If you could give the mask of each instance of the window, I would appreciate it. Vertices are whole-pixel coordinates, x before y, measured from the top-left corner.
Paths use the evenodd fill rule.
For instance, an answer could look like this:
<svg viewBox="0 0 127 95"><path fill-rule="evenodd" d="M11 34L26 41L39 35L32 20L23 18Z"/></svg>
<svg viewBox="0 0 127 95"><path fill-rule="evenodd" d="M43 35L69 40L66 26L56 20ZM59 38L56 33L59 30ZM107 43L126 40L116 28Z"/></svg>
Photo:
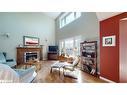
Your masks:
<svg viewBox="0 0 127 95"><path fill-rule="evenodd" d="M74 52L75 50L75 55L80 55L80 48L81 38L75 38L75 45Z"/></svg>
<svg viewBox="0 0 127 95"><path fill-rule="evenodd" d="M81 16L81 12L71 12L69 13L64 13L59 19L59 24L60 28L61 28L75 20Z"/></svg>
<svg viewBox="0 0 127 95"><path fill-rule="evenodd" d="M74 17L74 13L72 13L67 16L66 17L66 24L67 24L71 22L75 19Z"/></svg>
<svg viewBox="0 0 127 95"><path fill-rule="evenodd" d="M74 38L70 38L59 41L60 54L64 54L63 53L66 55L73 56L80 55L80 47L81 37L72 37Z"/></svg>
<svg viewBox="0 0 127 95"><path fill-rule="evenodd" d="M76 12L75 14L75 18L79 18L81 16L81 12Z"/></svg>
<svg viewBox="0 0 127 95"><path fill-rule="evenodd" d="M64 41L60 41L59 43L59 47L60 53L63 53L64 51Z"/></svg>
<svg viewBox="0 0 127 95"><path fill-rule="evenodd" d="M66 55L73 55L73 49L74 45L73 47L74 41L73 39L68 39L66 40L65 41L65 45Z"/></svg>

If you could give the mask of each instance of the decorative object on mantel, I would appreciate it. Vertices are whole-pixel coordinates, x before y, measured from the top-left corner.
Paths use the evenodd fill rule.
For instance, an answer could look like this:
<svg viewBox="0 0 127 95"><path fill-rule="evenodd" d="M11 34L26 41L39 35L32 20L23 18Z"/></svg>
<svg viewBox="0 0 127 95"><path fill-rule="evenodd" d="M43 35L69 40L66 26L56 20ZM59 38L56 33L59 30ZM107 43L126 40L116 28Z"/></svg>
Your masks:
<svg viewBox="0 0 127 95"><path fill-rule="evenodd" d="M24 46L39 46L39 38L37 37L27 36L23 36L23 38L24 44L23 42Z"/></svg>
<svg viewBox="0 0 127 95"><path fill-rule="evenodd" d="M23 45L21 44L19 44L18 47L23 47Z"/></svg>

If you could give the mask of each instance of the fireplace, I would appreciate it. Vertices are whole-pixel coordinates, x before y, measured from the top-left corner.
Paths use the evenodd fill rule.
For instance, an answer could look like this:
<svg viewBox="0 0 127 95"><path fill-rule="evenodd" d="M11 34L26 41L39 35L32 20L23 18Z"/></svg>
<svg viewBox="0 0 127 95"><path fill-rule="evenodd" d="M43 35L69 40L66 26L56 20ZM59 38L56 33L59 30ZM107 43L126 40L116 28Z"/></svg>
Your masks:
<svg viewBox="0 0 127 95"><path fill-rule="evenodd" d="M41 58L43 58L42 54L43 56L43 48L41 47L36 47L38 48L34 47L36 48L32 47L34 48L30 47L31 48L25 47L17 47L17 65L20 65L25 63L29 61L29 60L33 60L37 61L35 59L39 60L39 61L44 59Z"/></svg>
<svg viewBox="0 0 127 95"><path fill-rule="evenodd" d="M39 60L40 59L39 52L25 52L24 55L24 61L25 63L30 61L33 60L34 61L35 60Z"/></svg>

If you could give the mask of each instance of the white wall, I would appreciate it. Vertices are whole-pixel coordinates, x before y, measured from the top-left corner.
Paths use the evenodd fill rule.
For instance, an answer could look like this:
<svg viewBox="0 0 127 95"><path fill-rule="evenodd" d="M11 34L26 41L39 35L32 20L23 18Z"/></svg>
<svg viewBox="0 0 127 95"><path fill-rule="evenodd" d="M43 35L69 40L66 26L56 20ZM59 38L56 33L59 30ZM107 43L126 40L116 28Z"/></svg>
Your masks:
<svg viewBox="0 0 127 95"><path fill-rule="evenodd" d="M82 13L81 17L72 22L60 29L59 26L59 18L56 19L56 44L58 44L59 40L65 39L68 38L77 36L81 36L83 42L84 41L98 41L98 60L97 58L98 62L98 72L99 70L99 64L100 60L99 62L100 58L99 60L100 55L99 54L100 50L99 43L100 45L99 38L99 22L98 20L95 12L82 12Z"/></svg>
<svg viewBox="0 0 127 95"><path fill-rule="evenodd" d="M21 13L15 12L17 13L0 13L0 52L7 52L7 57L10 58L16 58L16 48L19 44L23 44L23 36L25 35L39 37L40 39L40 44L43 45L46 45L46 43L45 39L49 40L47 41L48 45L54 45L55 43L55 23L53 19L49 17L48 17L42 13L31 13L29 12L25 13ZM5 33L9 33L10 35L10 37L8 38L1 35ZM46 58L46 51L45 46L44 47L44 58Z"/></svg>
<svg viewBox="0 0 127 95"><path fill-rule="evenodd" d="M59 26L59 20L57 17L56 22L56 40L57 42L62 39L67 39L65 38L73 37L79 35L83 36L82 37L82 40L89 39L94 39L99 38L99 22L98 20L95 12L82 12L82 13L81 17L72 22L60 29Z"/></svg>

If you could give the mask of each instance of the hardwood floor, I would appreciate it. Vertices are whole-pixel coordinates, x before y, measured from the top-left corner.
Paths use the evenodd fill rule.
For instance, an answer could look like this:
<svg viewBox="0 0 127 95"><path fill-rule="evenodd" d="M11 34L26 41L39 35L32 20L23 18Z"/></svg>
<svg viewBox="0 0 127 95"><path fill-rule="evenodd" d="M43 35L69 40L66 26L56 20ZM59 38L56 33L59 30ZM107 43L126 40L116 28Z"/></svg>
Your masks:
<svg viewBox="0 0 127 95"><path fill-rule="evenodd" d="M41 70L38 71L37 74L36 78L31 82L36 83L105 83L107 82L98 78L88 74L80 70L78 70L78 76L77 74L78 78L77 79L68 77L63 75L61 71L61 73L60 76L58 70L53 70L52 74L51 72L50 74L51 65L56 61L44 61L42 62L42 66Z"/></svg>

